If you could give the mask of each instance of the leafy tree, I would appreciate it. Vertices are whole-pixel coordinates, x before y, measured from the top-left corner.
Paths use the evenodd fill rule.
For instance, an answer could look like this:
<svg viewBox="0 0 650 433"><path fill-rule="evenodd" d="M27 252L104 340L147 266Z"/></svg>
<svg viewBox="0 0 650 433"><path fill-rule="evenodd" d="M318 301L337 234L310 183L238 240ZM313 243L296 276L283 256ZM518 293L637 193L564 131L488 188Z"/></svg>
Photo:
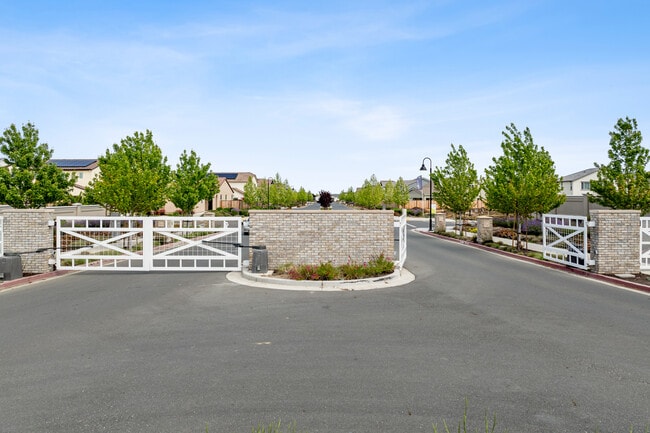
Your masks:
<svg viewBox="0 0 650 433"><path fill-rule="evenodd" d="M409 201L409 190L407 185L401 176L395 184L394 189L393 199L393 203L400 208L406 205Z"/></svg>
<svg viewBox="0 0 650 433"><path fill-rule="evenodd" d="M393 203L394 205L394 200L395 184L390 180L385 183L383 188L384 190L383 198L382 203L384 209L389 208Z"/></svg>
<svg viewBox="0 0 650 433"><path fill-rule="evenodd" d="M375 209L381 206L384 194L383 188L373 173L370 179L366 179L359 191L355 194L355 204L370 209Z"/></svg>
<svg viewBox="0 0 650 433"><path fill-rule="evenodd" d="M561 182L549 153L542 146L541 150L535 143L528 127L521 133L512 122L503 133L504 139L501 144L503 155L498 158L493 158L494 164L485 170L484 190L488 207L506 214L514 215L517 231L517 248L522 249L521 236L521 228L523 220L536 212L543 213L558 206L565 201L565 196L561 194Z"/></svg>
<svg viewBox="0 0 650 433"><path fill-rule="evenodd" d="M181 156L177 168L172 174L172 182L170 186L169 197L172 202L186 215L191 214L198 201L211 199L219 190L218 179L216 175L210 173L210 163L205 164L201 164L199 156L192 150L189 155L184 150Z"/></svg>
<svg viewBox="0 0 650 433"><path fill-rule="evenodd" d="M39 132L32 123L28 123L19 130L13 123L5 130L0 138L0 151L4 156L5 167L0 167L0 201L16 208L39 208L47 205L70 201L70 191L74 183L74 177L64 172L49 161L54 151L49 149L47 143L39 143Z"/></svg>
<svg viewBox="0 0 650 433"><path fill-rule="evenodd" d="M326 209L330 207L333 200L333 199L330 192L328 191L321 190L319 194L319 198L318 202L321 206L321 207Z"/></svg>
<svg viewBox="0 0 650 433"><path fill-rule="evenodd" d="M457 148L452 143L451 150L447 156L445 168L437 167L432 172L431 177L433 185L433 198L443 207L455 213L457 224L462 233L462 223L463 215L470 210L478 196L480 188L477 172L462 145Z"/></svg>
<svg viewBox="0 0 650 433"><path fill-rule="evenodd" d="M147 129L145 133L135 132L133 136L128 136L121 140L120 144L114 144L112 152L107 149L105 155L99 157L100 175L91 182L87 190L88 200L103 205L108 209L122 214L141 215L150 213L164 206L168 196L171 173L171 169L167 164L167 158L163 156L161 149L154 143L151 131Z"/></svg>
<svg viewBox="0 0 650 433"><path fill-rule="evenodd" d="M343 202L350 203L354 203L355 201L355 193L352 187L349 187L347 191L342 191L339 195L339 200Z"/></svg>
<svg viewBox="0 0 650 433"><path fill-rule="evenodd" d="M597 180L591 181L591 190L598 195L589 195L589 200L614 209L633 209L640 210L642 215L650 212L650 173L646 169L650 159L650 151L642 146L642 134L637 128L637 120L626 117L625 119L618 119L613 131L609 133L610 137L610 147L608 154L610 160L609 165L594 163L598 169Z"/></svg>
<svg viewBox="0 0 650 433"><path fill-rule="evenodd" d="M262 200L261 191L258 185L253 181L252 177L249 177L246 184L244 186L244 196L243 201L251 208L260 208Z"/></svg>
<svg viewBox="0 0 650 433"><path fill-rule="evenodd" d="M302 206L309 202L309 201L313 200L313 196L302 187L300 187L296 197L298 206Z"/></svg>

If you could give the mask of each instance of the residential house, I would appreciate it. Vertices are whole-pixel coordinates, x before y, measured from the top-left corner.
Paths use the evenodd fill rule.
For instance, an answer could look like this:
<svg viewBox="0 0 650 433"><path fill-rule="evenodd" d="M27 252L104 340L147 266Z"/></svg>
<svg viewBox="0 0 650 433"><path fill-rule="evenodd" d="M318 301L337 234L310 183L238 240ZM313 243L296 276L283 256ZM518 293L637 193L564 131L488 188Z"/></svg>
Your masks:
<svg viewBox="0 0 650 433"><path fill-rule="evenodd" d="M562 193L568 197L573 196L583 196L590 192L591 188L590 182L597 179L597 175L598 169L594 167L570 174L562 177Z"/></svg>
<svg viewBox="0 0 650 433"><path fill-rule="evenodd" d="M75 182L71 194L74 196L79 196L85 190L88 185L100 172L97 159L51 159L49 162L55 165L63 171L75 175Z"/></svg>

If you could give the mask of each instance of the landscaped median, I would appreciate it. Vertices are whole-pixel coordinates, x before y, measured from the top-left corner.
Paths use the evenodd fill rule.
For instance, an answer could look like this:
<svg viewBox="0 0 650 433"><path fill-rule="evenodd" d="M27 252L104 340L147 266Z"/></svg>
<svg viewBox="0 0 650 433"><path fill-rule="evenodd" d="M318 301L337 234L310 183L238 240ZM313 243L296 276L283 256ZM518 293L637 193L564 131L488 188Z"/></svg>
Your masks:
<svg viewBox="0 0 650 433"><path fill-rule="evenodd" d="M415 278L413 274L404 268L397 269L390 274L384 275L378 277L352 280L330 280L324 281L302 280L295 280L274 276L272 272L264 273L252 273L246 269L241 272L232 272L227 275L228 280L238 284L263 288L285 290L322 291L345 291L368 290L400 286L412 282Z"/></svg>

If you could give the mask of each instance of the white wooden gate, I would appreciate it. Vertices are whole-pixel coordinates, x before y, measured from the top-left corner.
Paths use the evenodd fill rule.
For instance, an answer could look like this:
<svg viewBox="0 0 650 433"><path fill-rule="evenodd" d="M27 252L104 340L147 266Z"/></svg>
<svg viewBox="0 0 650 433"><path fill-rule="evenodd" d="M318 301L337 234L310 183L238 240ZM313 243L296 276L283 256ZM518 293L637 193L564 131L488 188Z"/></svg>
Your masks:
<svg viewBox="0 0 650 433"><path fill-rule="evenodd" d="M407 253L407 231L406 210L403 210L402 215L394 219L394 226L398 231L398 251L397 260L395 260L396 266L400 269L402 268L406 259Z"/></svg>
<svg viewBox="0 0 650 433"><path fill-rule="evenodd" d="M3 237L4 229L3 224L4 220L4 216L0 216L0 256L1 258L4 254L4 244Z"/></svg>
<svg viewBox="0 0 650 433"><path fill-rule="evenodd" d="M81 269L133 271L167 270L188 271L241 271L242 257L242 220L238 217L57 217L57 248L56 261L57 269Z"/></svg>
<svg viewBox="0 0 650 433"><path fill-rule="evenodd" d="M645 271L650 270L650 217L641 217L640 220L640 270Z"/></svg>
<svg viewBox="0 0 650 433"><path fill-rule="evenodd" d="M543 214L543 257L548 260L583 269L588 269L589 265L595 264L589 261L588 256L588 235L587 237L588 224L587 217L561 215Z"/></svg>

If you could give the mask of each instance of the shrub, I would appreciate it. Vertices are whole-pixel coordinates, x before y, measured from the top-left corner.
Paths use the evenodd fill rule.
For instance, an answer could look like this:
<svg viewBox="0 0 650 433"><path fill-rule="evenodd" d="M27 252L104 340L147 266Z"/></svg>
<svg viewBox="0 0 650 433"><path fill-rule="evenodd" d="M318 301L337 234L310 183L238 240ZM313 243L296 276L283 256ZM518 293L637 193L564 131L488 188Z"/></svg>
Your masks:
<svg viewBox="0 0 650 433"><path fill-rule="evenodd" d="M333 200L332 196L331 196L330 192L321 190L319 194L319 198L318 202L322 208L328 208L330 207Z"/></svg>
<svg viewBox="0 0 650 433"><path fill-rule="evenodd" d="M346 280L368 278L376 277L394 272L394 263L382 254L380 256L362 264L358 264L351 261L344 265L336 267L330 262L322 263L318 265L299 265L285 264L278 267L275 271L277 274L284 275L293 280L316 280L320 281L345 279Z"/></svg>

